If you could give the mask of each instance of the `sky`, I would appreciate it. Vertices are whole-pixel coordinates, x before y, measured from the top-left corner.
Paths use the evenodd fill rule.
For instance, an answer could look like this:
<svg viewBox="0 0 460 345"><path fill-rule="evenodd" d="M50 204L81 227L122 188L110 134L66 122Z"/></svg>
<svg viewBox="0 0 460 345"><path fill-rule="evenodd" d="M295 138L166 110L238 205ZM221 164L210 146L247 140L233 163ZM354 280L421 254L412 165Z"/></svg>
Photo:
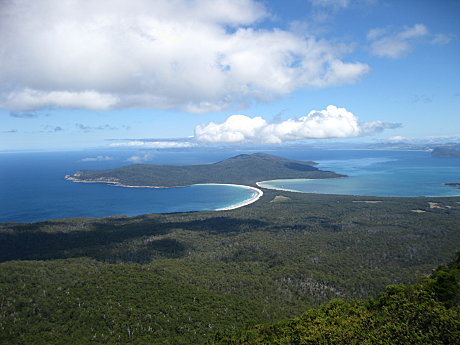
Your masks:
<svg viewBox="0 0 460 345"><path fill-rule="evenodd" d="M0 0L0 151L85 149L98 147L155 149L208 146L270 145L277 146L295 143L360 142L460 142L460 1L450 0L189 0L61 0Z"/></svg>

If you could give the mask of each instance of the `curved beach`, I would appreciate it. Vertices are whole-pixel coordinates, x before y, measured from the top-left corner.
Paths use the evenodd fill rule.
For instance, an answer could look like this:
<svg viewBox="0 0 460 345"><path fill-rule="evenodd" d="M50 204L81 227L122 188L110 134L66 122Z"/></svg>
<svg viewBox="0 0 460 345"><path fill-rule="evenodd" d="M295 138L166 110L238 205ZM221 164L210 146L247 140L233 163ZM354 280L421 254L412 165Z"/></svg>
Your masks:
<svg viewBox="0 0 460 345"><path fill-rule="evenodd" d="M214 210L216 211L231 210L246 206L255 202L260 199L263 194L262 190L251 186L235 184L209 183L192 184L191 186L207 185L222 186L226 186L237 187L251 190L253 192L252 196L244 201L227 207L216 209ZM113 186L119 187L130 188L152 188L156 189L179 188L188 187L186 186L173 186L169 187L163 186L149 186L147 185L143 186L129 185L122 184L117 181L97 180L92 180L88 181L84 180L81 180L74 176L70 175L66 175L65 179L73 182L82 183L96 183L109 184Z"/></svg>
<svg viewBox="0 0 460 345"><path fill-rule="evenodd" d="M231 210L246 206L255 202L260 199L263 195L263 191L257 188L251 186L234 184L228 184L210 183L206 183L204 184L194 184L197 185L209 185L226 186L237 187L251 190L253 193L252 197L242 202L222 208L217 209L214 211L218 211Z"/></svg>

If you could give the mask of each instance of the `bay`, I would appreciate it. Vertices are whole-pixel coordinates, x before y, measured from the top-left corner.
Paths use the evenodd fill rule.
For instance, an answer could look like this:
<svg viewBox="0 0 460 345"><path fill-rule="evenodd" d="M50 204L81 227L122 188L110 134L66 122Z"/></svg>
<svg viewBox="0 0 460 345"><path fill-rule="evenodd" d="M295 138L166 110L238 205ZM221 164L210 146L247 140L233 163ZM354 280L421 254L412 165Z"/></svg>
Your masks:
<svg viewBox="0 0 460 345"><path fill-rule="evenodd" d="M318 168L331 171L349 176L344 178L317 180L276 180L259 183L260 187L308 193L371 196L394 197L437 197L460 196L460 190L443 184L460 182L460 158L438 158L432 157L430 152L426 151L342 150L324 150L319 157L310 153L309 157L319 163Z"/></svg>
<svg viewBox="0 0 460 345"><path fill-rule="evenodd" d="M126 215L131 216L150 213L162 213L215 210L229 207L243 203L254 196L254 191L241 187L222 185L198 185L180 188L126 188L94 183L75 183L64 179L65 174L72 174L81 169L107 169L129 164L126 159L133 156L134 152L107 152L91 151L86 152L20 153L8 153L0 154L0 222L32 222L50 219L57 219L73 217L102 217L116 215ZM151 158L155 164L190 164L190 153L165 154L158 153ZM220 159L214 155L195 154L194 162L209 163L209 159Z"/></svg>

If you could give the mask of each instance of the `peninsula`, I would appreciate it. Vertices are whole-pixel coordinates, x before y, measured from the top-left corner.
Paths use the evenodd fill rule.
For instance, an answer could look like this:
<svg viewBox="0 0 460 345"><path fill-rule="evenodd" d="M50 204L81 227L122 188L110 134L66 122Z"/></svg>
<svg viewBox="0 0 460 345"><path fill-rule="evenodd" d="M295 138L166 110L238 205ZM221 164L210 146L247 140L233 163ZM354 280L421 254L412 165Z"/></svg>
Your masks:
<svg viewBox="0 0 460 345"><path fill-rule="evenodd" d="M197 184L233 184L255 186L258 181L278 179L318 179L346 177L329 171L322 171L315 167L316 163L293 160L263 153L256 153L252 154L242 154L213 164L181 166L141 164L132 165L106 170L81 170L73 175L67 175L66 179L77 182L96 183L110 183L118 186L133 187L152 187L163 188L187 186Z"/></svg>
<svg viewBox="0 0 460 345"><path fill-rule="evenodd" d="M460 144L447 144L449 145L438 146L440 147L435 147L432 151L431 155L434 157L441 158L459 158L460 156Z"/></svg>

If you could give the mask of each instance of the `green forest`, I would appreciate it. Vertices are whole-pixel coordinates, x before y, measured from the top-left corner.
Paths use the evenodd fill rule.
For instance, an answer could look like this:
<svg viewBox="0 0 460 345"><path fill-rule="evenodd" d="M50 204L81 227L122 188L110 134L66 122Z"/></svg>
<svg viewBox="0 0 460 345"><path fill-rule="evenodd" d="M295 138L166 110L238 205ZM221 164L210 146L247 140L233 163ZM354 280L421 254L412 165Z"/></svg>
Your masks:
<svg viewBox="0 0 460 345"><path fill-rule="evenodd" d="M0 344L345 344L456 344L459 338L458 253L460 245L460 198L384 198L306 194L264 190L264 196L255 204L229 211L142 215L135 217L81 218L54 220L28 224L0 223Z"/></svg>
<svg viewBox="0 0 460 345"><path fill-rule="evenodd" d="M336 299L319 308L309 310L300 317L269 325L260 325L252 329L233 334L217 334L215 338L215 344L356 344L458 344L460 340L460 310L458 306L460 299L460 287L459 283L460 269L460 252L458 252L456 258L447 265L441 265L429 276L424 278L417 284L405 285L401 284L389 286L384 292L376 297L363 300L355 300L348 302L340 299Z"/></svg>

